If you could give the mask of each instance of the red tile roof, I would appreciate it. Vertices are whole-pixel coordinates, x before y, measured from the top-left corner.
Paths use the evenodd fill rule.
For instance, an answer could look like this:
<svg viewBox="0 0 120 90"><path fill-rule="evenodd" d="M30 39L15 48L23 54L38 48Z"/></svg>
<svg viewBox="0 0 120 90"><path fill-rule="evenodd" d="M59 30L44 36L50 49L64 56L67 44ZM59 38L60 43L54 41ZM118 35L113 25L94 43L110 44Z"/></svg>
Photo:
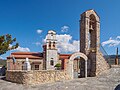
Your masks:
<svg viewBox="0 0 120 90"><path fill-rule="evenodd" d="M10 53L12 54L8 57L6 58L8 59L12 59L10 58L15 57L15 59L23 59L27 58L32 59L42 59L43 57L43 53L33 52L13 52L15 53Z"/></svg>
<svg viewBox="0 0 120 90"><path fill-rule="evenodd" d="M11 58L15 57L15 59L23 59L27 58L32 59L42 59L43 57L43 53L35 52L15 52L11 53L12 54L8 57L7 58L7 59L11 59ZM69 59L72 54L59 54L59 59Z"/></svg>
<svg viewBox="0 0 120 90"><path fill-rule="evenodd" d="M62 59L69 59L69 57L73 54L59 54L59 58Z"/></svg>

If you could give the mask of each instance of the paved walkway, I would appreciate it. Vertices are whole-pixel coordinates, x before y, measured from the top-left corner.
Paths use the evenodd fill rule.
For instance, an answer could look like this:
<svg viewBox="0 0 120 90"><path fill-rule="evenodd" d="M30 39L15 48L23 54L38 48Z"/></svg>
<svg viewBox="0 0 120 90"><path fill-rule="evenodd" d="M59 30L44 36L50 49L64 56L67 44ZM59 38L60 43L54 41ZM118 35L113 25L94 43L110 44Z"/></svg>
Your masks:
<svg viewBox="0 0 120 90"><path fill-rule="evenodd" d="M83 78L77 79L66 81L57 82L53 83L45 84L33 86L27 86L20 84L12 83L1 79L0 82L0 90L120 90L120 87L119 89L115 89L117 85L119 88L120 86L119 87L120 81L120 68L113 68L103 73L99 76L97 77L93 77Z"/></svg>

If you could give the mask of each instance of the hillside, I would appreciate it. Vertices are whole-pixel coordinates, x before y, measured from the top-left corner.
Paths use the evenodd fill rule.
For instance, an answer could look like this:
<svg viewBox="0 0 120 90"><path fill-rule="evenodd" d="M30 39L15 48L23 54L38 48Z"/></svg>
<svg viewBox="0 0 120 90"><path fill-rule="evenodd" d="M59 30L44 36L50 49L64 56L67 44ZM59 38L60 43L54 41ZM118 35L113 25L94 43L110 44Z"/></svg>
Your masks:
<svg viewBox="0 0 120 90"><path fill-rule="evenodd" d="M104 56L104 57L110 65L111 65L115 64L115 61L116 55L107 55L109 56ZM119 63L120 65L120 55L118 55Z"/></svg>

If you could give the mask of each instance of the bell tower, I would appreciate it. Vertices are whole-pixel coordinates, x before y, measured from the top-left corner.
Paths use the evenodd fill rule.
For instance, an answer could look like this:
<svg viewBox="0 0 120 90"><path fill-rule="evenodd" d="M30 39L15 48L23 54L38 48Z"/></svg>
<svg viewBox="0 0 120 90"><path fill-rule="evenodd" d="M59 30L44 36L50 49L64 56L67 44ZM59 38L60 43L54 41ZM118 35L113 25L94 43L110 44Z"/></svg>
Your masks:
<svg viewBox="0 0 120 90"><path fill-rule="evenodd" d="M48 32L48 33L46 37L46 69L49 70L54 70L55 68L53 67L57 64L58 60L57 46L56 33L55 31L51 30L49 31Z"/></svg>
<svg viewBox="0 0 120 90"><path fill-rule="evenodd" d="M80 52L81 52L87 55L88 59L88 76L95 76L102 71L103 68L101 67L104 67L104 69L107 69L107 64L104 58L102 53L100 51L100 19L96 12L93 10L89 10L87 11L82 14L81 13L80 28ZM81 64L84 66L80 66L83 68L85 67L84 64ZM83 74L84 77L84 72ZM85 62L81 62L83 63ZM82 70L84 71L84 69ZM103 63L105 64L102 64ZM102 66L103 65L105 66Z"/></svg>
<svg viewBox="0 0 120 90"><path fill-rule="evenodd" d="M86 54L87 55L92 52L93 53L95 53L99 51L100 45L100 26L99 15L98 17L94 10L89 10L87 11L82 14L81 13L80 27L81 27L80 30L80 52L82 52Z"/></svg>

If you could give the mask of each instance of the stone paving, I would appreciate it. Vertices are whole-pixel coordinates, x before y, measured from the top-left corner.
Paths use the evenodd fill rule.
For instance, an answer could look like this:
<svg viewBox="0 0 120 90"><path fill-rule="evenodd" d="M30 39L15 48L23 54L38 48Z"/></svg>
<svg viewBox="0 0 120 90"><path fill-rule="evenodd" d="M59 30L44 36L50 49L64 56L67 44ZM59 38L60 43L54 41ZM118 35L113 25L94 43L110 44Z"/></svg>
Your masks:
<svg viewBox="0 0 120 90"><path fill-rule="evenodd" d="M107 71L96 77L81 78L72 80L64 81L57 82L53 83L44 84L33 86L27 86L20 84L12 83L1 79L0 82L0 90L116 90L120 90L120 88L116 89L115 89L117 85L119 88L120 86L120 68L111 68L111 69Z"/></svg>

